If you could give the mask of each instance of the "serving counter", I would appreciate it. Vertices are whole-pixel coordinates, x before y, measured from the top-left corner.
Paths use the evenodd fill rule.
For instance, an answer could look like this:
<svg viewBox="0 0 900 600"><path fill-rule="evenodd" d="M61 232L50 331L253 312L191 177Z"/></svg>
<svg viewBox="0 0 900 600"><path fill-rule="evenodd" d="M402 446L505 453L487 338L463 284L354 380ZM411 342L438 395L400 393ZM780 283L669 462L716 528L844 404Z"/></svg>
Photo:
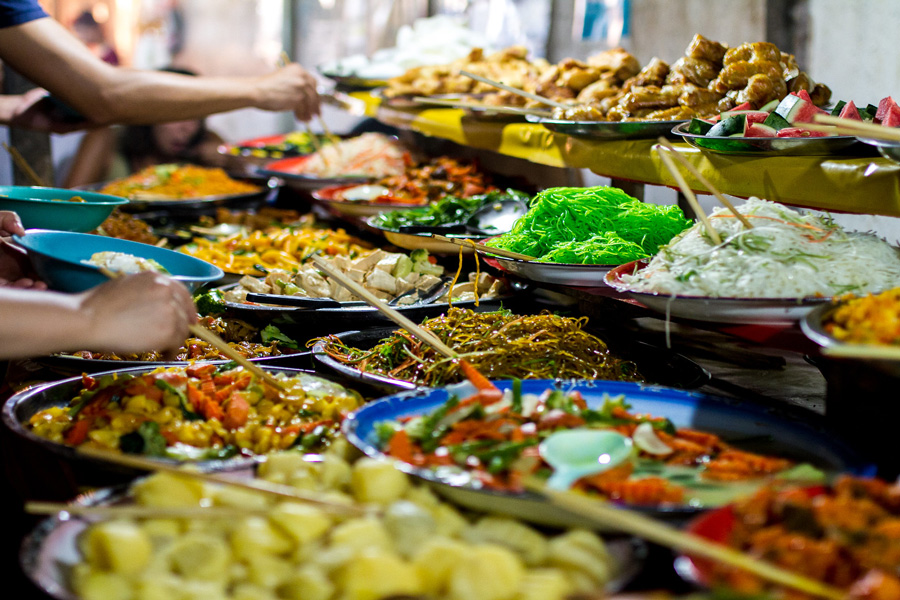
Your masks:
<svg viewBox="0 0 900 600"><path fill-rule="evenodd" d="M746 156L720 155L703 152L684 143L676 143L676 148L707 178L724 193L741 197L755 196L793 205L830 211L900 216L900 165L876 155L867 147L857 144L846 156ZM495 121L471 116L461 109L437 108L405 110L382 105L378 98L369 93L357 92L350 95L359 103L356 111L397 127L549 166L588 169L601 176L675 188L676 183L652 149L656 142L650 139L617 141L588 140L554 133L538 124ZM684 173L687 183L698 193L706 193L705 188L690 174Z"/></svg>

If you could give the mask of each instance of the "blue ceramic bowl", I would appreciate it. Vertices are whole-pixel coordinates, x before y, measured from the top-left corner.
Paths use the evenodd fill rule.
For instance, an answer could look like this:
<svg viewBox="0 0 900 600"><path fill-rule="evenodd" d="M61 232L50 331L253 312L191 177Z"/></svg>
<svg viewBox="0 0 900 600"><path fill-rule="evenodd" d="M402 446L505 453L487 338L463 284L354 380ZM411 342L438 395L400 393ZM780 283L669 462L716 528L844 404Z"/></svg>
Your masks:
<svg viewBox="0 0 900 600"><path fill-rule="evenodd" d="M168 271L171 277L182 282L192 291L209 282L215 281L223 277L224 273L220 268L199 259L170 250L146 244L98 235L35 229L27 231L25 236L14 236L14 240L27 251L33 267L51 289L67 292L80 292L101 284L108 280L98 268L81 262L89 260L94 253L105 251L120 252L156 261Z"/></svg>
<svg viewBox="0 0 900 600"><path fill-rule="evenodd" d="M127 199L109 195L84 191L53 188L20 186L0 186L0 210L14 211L19 215L26 229L37 228L63 231L88 232L97 228L110 214L116 206L129 203ZM85 200L84 202L72 202L67 200L77 196Z"/></svg>

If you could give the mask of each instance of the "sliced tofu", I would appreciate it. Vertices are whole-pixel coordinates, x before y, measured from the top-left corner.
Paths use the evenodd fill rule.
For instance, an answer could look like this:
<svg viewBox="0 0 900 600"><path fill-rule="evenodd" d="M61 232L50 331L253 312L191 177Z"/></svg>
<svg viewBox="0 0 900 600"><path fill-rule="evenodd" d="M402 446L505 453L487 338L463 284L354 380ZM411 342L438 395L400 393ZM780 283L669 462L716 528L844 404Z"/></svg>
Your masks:
<svg viewBox="0 0 900 600"><path fill-rule="evenodd" d="M505 290L504 282L500 279L494 279L493 283L488 291L485 295L489 297L497 297L503 294Z"/></svg>
<svg viewBox="0 0 900 600"><path fill-rule="evenodd" d="M223 293L223 297L224 301L229 302L241 303L246 302L247 290L240 287L238 287L228 290Z"/></svg>
<svg viewBox="0 0 900 600"><path fill-rule="evenodd" d="M417 289L422 290L426 290L440 282L440 278L432 275L425 274L421 274L414 284Z"/></svg>
<svg viewBox="0 0 900 600"><path fill-rule="evenodd" d="M396 278L396 294L399 295L404 293L416 287L411 283L404 279L400 278Z"/></svg>
<svg viewBox="0 0 900 600"><path fill-rule="evenodd" d="M388 273L379 269L374 269L366 276L365 285L370 288L390 294L393 298L397 293L397 279L392 276Z"/></svg>
<svg viewBox="0 0 900 600"><path fill-rule="evenodd" d="M377 297L382 300L388 301L394 298L395 295L390 293L375 289L376 290L371 290L373 294Z"/></svg>
<svg viewBox="0 0 900 600"><path fill-rule="evenodd" d="M347 302L356 300L356 297L348 290L336 282L332 281L331 286L330 297L336 301L341 302Z"/></svg>
<svg viewBox="0 0 900 600"><path fill-rule="evenodd" d="M352 264L354 268L359 269L365 272L369 271L381 260L388 254L382 250L378 249L368 255L357 259Z"/></svg>
<svg viewBox="0 0 900 600"><path fill-rule="evenodd" d="M262 293L266 294L271 293L272 290L270 286L266 284L263 280L250 276L244 276L239 281L239 285L251 292L256 293Z"/></svg>
<svg viewBox="0 0 900 600"><path fill-rule="evenodd" d="M398 253L389 253L375 264L375 268L387 272L388 274L392 274L398 262L403 255Z"/></svg>
<svg viewBox="0 0 900 600"><path fill-rule="evenodd" d="M332 260L332 264L339 269L346 272L348 270L352 267L352 262L348 256L344 255L336 255Z"/></svg>
<svg viewBox="0 0 900 600"><path fill-rule="evenodd" d="M354 267L349 269L345 272L349 278L358 283L362 283L365 281L366 271Z"/></svg>
<svg viewBox="0 0 900 600"><path fill-rule="evenodd" d="M420 273L416 272L411 272L401 279L410 284L415 285L420 277Z"/></svg>
<svg viewBox="0 0 900 600"><path fill-rule="evenodd" d="M330 287L326 279L318 273L314 271L304 271L300 273L301 281L299 285L309 296L314 298L321 297L328 297L330 294Z"/></svg>
<svg viewBox="0 0 900 600"><path fill-rule="evenodd" d="M496 279L487 273L481 272L478 278L477 285L478 293L483 294L487 293L491 288Z"/></svg>

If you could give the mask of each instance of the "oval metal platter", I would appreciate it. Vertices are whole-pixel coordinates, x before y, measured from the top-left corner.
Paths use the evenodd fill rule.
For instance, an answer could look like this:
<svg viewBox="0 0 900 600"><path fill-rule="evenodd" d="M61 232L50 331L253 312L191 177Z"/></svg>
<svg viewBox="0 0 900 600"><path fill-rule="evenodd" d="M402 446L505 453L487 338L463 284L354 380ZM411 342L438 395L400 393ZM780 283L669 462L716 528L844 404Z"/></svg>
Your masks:
<svg viewBox="0 0 900 600"><path fill-rule="evenodd" d="M837 154L856 143L857 139L852 136L833 136L800 138L792 137L775 138L729 137L721 137L692 134L687 131L688 123L681 123L673 128L671 133L682 137L688 144L699 149L721 154L770 156L801 156L832 155Z"/></svg>
<svg viewBox="0 0 900 600"><path fill-rule="evenodd" d="M526 121L539 124L553 132L582 138L598 140L618 140L654 138L673 135L673 127L686 122L681 120L673 121L572 121L557 119L549 119L528 114Z"/></svg>

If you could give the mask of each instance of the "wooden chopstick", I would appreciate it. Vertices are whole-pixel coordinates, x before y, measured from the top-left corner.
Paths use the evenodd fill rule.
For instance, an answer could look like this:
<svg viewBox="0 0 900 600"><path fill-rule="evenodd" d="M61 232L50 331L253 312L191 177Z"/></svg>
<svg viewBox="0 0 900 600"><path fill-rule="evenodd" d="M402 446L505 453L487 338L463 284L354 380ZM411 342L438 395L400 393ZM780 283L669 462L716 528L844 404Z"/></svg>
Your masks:
<svg viewBox="0 0 900 600"><path fill-rule="evenodd" d="M313 504L329 510L354 514L365 514L366 510L360 506L323 500L319 493L307 493L292 487L254 479L242 479L227 477L217 474L182 468L180 466L160 461L156 461L134 455L130 455L88 448L78 448L78 454L129 468L157 472L166 472L211 483L230 486L252 491L278 498Z"/></svg>
<svg viewBox="0 0 900 600"><path fill-rule="evenodd" d="M524 97L537 102L551 106L555 108L569 109L575 105L565 104L507 85L464 70L459 70L460 74L480 82Z"/></svg>
<svg viewBox="0 0 900 600"><path fill-rule="evenodd" d="M192 334L210 344L222 353L262 379L271 386L281 392L285 392L286 388L281 381L278 380L232 348L220 337L213 332L196 323L189 325L189 329ZM103 266L99 267L102 274L111 279L117 279L121 274Z"/></svg>
<svg viewBox="0 0 900 600"><path fill-rule="evenodd" d="M498 249L479 243L467 238L452 238L437 234L432 233L428 235L433 239L467 248L473 248L478 251L488 254L492 254L503 257L521 260L533 261L537 258L530 256L502 249Z"/></svg>
<svg viewBox="0 0 900 600"><path fill-rule="evenodd" d="M666 167L676 181L680 189L690 204L694 211L701 220L710 236L716 245L720 245L722 242L721 238L717 231L713 228L706 214L703 210L693 192L687 184L680 172L674 164L667 151L660 151L657 146L657 152Z"/></svg>
<svg viewBox="0 0 900 600"><path fill-rule="evenodd" d="M753 226L747 218L737 210L735 206L697 169L680 153L677 151L667 139L663 137L658 137L658 143L667 149L676 160L716 197L727 209L731 211L740 222L748 229L752 229Z"/></svg>
<svg viewBox="0 0 900 600"><path fill-rule="evenodd" d="M682 531L631 510L612 507L608 502L583 496L573 492L552 490L536 479L530 478L524 481L525 487L543 495L554 504L572 513L589 519L601 525L631 534L668 547L745 570L771 582L829 600L843 600L848 595L840 589L787 570L765 561L754 558L740 551L693 534Z"/></svg>
<svg viewBox="0 0 900 600"><path fill-rule="evenodd" d="M412 101L421 104L427 104L465 109L469 108L482 109L499 113L519 115L530 115L546 117L550 115L550 111L520 107L502 106L494 106L476 102L472 102L456 101L438 98L431 98L418 96L412 98Z"/></svg>
<svg viewBox="0 0 900 600"><path fill-rule="evenodd" d="M22 155L15 147L11 146L4 142L3 147L9 154L18 167L32 182L35 186L44 187L49 187L49 184L45 182L36 172Z"/></svg>
<svg viewBox="0 0 900 600"><path fill-rule="evenodd" d="M340 154L340 150L337 144L340 140L337 136L332 133L321 114L318 116L318 120L325 134L329 139L335 146L335 150Z"/></svg>
<svg viewBox="0 0 900 600"><path fill-rule="evenodd" d="M821 114L815 114L812 123L833 126L824 132L876 139L887 141L900 142L900 129L894 128L872 123L847 119ZM800 127L818 131L823 131L821 127L808 127L809 124L801 123Z"/></svg>
<svg viewBox="0 0 900 600"><path fill-rule="evenodd" d="M101 517L110 519L119 518L156 518L167 519L171 518L194 519L202 518L217 519L237 519L248 516L265 516L272 512L268 509L220 506L200 507L157 507L136 505L108 506L87 506L48 502L26 502L24 508L26 513L40 515L50 515L65 512L72 515Z"/></svg>
<svg viewBox="0 0 900 600"><path fill-rule="evenodd" d="M332 267L329 263L320 257L315 255L311 257L314 264L331 278L353 293L367 302L393 321L448 358L457 358L457 353L446 345L432 333L422 328L392 308L375 296L361 285L348 277L341 271Z"/></svg>

